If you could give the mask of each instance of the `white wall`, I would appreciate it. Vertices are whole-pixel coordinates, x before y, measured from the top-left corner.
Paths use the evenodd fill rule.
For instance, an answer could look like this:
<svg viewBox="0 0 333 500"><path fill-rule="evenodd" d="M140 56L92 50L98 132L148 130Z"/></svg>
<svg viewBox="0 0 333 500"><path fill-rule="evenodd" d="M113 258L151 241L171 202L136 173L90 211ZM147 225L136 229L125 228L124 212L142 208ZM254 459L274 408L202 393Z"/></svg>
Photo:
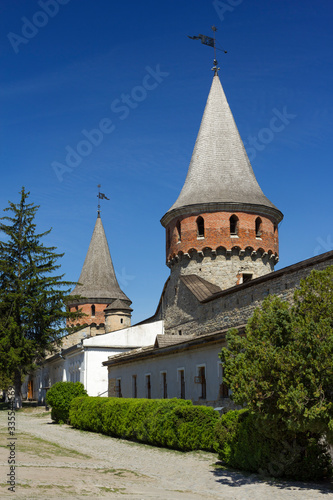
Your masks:
<svg viewBox="0 0 333 500"><path fill-rule="evenodd" d="M211 346L203 346L199 348L187 350L182 352L174 352L168 355L160 355L153 358L147 358L141 361L136 361L122 365L109 366L109 379L121 379L121 385L122 397L133 397L132 380L132 375L137 375L137 398L143 398L147 397L147 375L150 374L151 386L151 398L163 398L162 376L161 372L166 372L167 384L167 398L180 397L180 377L179 370L184 368L185 374L185 398L190 399L197 403L209 403L213 404L219 399L219 391L222 380L222 372L220 360L218 356L223 345L216 345ZM206 400L200 399L201 393L201 383L195 383L195 377L199 376L199 366L205 366L206 378Z"/></svg>
<svg viewBox="0 0 333 500"><path fill-rule="evenodd" d="M51 361L46 361L43 367L36 371L33 376L34 390L34 398L43 403L45 399L45 387L50 387L55 383L59 381L79 381L84 384L89 396L96 396L100 395L107 396L108 384L108 373L107 368L101 364L110 356L124 352L136 347L153 345L157 334L164 334L163 321L156 321L158 322L135 326L83 340L82 344L73 352L66 354L66 350L62 351L62 358L58 357ZM27 394L27 380L22 387L23 396Z"/></svg>
<svg viewBox="0 0 333 500"><path fill-rule="evenodd" d="M156 339L156 335L164 333L163 322L162 320L154 322L135 326L93 337L83 340L83 347L100 347L102 346L107 347L136 347L153 345ZM103 361L104 361L108 358L106 357Z"/></svg>
<svg viewBox="0 0 333 500"><path fill-rule="evenodd" d="M130 349L121 349L101 347L102 348L90 348L86 347L84 351L85 353L85 368L82 381L89 396L97 396L101 395L104 397L108 397L108 374L107 367L102 365L103 361L107 360L109 355L110 356L128 351Z"/></svg>

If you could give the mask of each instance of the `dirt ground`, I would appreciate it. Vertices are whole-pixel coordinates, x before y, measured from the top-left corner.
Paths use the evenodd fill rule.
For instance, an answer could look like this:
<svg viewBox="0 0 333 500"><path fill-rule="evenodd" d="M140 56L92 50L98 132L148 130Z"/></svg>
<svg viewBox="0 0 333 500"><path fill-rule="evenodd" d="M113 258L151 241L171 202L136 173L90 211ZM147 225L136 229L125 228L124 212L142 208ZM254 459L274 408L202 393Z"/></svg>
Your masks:
<svg viewBox="0 0 333 500"><path fill-rule="evenodd" d="M0 411L0 498L38 499L61 498L65 499L84 498L155 499L170 500L223 499L227 500L236 499L242 500L263 499L318 499L333 500L333 487L331 483L312 484L270 481L253 474L244 474L223 468L214 454L201 452L184 453L152 447L73 429L69 426L52 424L49 413L38 408L16 412L17 429L14 442L9 435L7 427L7 411ZM11 448L6 445L15 443L15 458L17 466L15 472L15 493L8 491L7 476L9 469L8 459Z"/></svg>

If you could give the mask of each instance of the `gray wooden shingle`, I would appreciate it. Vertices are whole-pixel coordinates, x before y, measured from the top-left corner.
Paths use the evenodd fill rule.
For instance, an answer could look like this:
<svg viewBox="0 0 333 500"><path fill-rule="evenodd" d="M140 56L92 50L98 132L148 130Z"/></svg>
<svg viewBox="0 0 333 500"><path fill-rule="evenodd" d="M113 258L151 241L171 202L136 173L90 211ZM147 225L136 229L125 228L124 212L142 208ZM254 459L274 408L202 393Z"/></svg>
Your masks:
<svg viewBox="0 0 333 500"><path fill-rule="evenodd" d="M212 83L185 182L177 200L161 220L162 225L166 226L174 217L197 211L234 210L251 211L251 205L257 213L262 208L264 213L268 213L278 222L284 218L282 214L263 193L256 179L218 76L214 75Z"/></svg>

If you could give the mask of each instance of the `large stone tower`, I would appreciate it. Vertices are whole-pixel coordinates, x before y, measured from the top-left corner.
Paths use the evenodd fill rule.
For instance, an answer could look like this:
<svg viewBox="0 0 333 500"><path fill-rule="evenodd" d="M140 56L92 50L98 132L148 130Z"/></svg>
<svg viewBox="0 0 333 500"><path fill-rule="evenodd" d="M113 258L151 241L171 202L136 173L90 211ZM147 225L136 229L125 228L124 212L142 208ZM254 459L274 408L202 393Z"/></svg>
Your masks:
<svg viewBox="0 0 333 500"><path fill-rule="evenodd" d="M99 211L98 216L85 260L83 266L78 283L70 295L81 295L80 299L69 303L68 305L71 311L80 309L87 315L79 319L75 324L86 324L97 327L99 333L108 332L121 329L130 326L131 322L131 302L127 296L121 290L116 277L110 253Z"/></svg>
<svg viewBox="0 0 333 500"><path fill-rule="evenodd" d="M177 200L160 221L166 230L166 263L171 269L171 279L175 286L181 275L196 275L223 289L225 289L273 271L278 258L278 224L283 218L282 214L263 193L256 179L219 79L216 68L215 73L184 185Z"/></svg>

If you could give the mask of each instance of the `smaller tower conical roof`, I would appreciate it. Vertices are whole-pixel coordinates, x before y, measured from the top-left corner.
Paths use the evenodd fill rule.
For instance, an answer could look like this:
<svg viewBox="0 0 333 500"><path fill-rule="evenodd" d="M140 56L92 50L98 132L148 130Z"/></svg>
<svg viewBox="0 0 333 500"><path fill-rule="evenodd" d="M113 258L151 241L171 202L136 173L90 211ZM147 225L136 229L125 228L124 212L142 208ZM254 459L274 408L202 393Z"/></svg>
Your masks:
<svg viewBox="0 0 333 500"><path fill-rule="evenodd" d="M222 210L230 211L237 210L263 213L272 217L278 222L282 221L283 215L263 193L256 179L221 84L219 77L216 72L213 79L185 182L177 200L163 217L160 222L165 226L175 217L195 212Z"/></svg>
<svg viewBox="0 0 333 500"><path fill-rule="evenodd" d="M82 299L79 302L91 302L107 304L116 299L124 300L127 304L131 304L130 300L121 290L116 277L106 236L100 215L98 215L88 250L78 282L81 284L76 286L70 295L81 295Z"/></svg>

